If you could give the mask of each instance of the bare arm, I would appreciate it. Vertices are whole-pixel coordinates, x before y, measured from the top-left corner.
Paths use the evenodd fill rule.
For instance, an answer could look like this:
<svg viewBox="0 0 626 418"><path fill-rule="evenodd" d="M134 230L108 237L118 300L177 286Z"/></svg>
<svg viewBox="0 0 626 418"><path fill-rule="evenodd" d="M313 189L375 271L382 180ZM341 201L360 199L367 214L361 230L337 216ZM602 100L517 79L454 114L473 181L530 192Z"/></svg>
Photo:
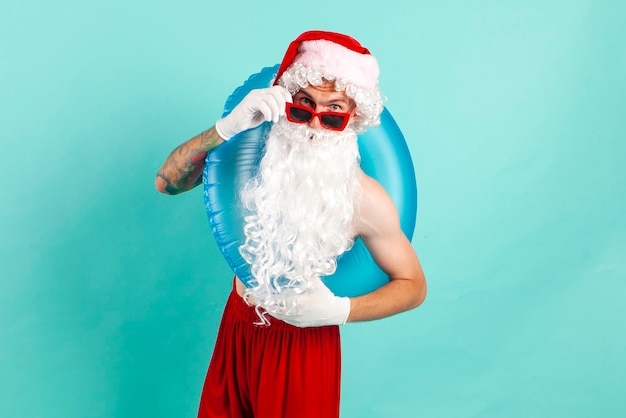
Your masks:
<svg viewBox="0 0 626 418"><path fill-rule="evenodd" d="M168 157L158 172L155 181L155 187L159 192L172 195L184 192L198 186L202 181L202 173L207 152L224 142L219 136L214 127L208 130L203 132L177 147Z"/></svg>
<svg viewBox="0 0 626 418"><path fill-rule="evenodd" d="M347 322L363 321L379 319L412 309L420 305L425 300L427 289L425 278L418 258L411 244L404 234L401 229L396 207L384 188L373 179L363 175L363 198L358 227L360 235L374 259L381 269L389 275L389 282L373 292L357 297L351 298L350 303L351 307Z"/></svg>
<svg viewBox="0 0 626 418"><path fill-rule="evenodd" d="M271 121L276 122L285 111L285 104L292 101L290 93L280 85L267 88L251 90L235 108L226 116L218 120L214 127L200 134L181 145L172 152L158 172L155 182L156 190L166 194L177 194L192 189L201 183L204 163L207 152L241 132L258 126L265 121Z"/></svg>

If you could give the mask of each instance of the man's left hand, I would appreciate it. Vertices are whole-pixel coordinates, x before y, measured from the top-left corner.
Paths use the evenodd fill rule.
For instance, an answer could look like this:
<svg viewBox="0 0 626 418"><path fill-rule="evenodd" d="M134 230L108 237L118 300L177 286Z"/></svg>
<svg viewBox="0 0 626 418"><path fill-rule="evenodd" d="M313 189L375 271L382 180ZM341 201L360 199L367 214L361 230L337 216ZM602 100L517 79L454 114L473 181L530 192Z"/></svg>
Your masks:
<svg viewBox="0 0 626 418"><path fill-rule="evenodd" d="M305 293L295 296L296 300L296 306L295 313L289 314L270 314L274 317L294 326L301 327L314 327L334 325L342 325L346 323L350 310L350 299L347 297L341 297L335 296L324 284L319 278L313 280L309 288Z"/></svg>

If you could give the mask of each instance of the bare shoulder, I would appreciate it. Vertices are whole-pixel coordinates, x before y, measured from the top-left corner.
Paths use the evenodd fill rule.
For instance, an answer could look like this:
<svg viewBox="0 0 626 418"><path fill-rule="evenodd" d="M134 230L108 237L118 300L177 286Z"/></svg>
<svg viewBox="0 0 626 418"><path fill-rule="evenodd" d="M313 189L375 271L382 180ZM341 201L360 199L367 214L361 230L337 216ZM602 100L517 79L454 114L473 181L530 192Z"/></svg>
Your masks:
<svg viewBox="0 0 626 418"><path fill-rule="evenodd" d="M397 211L395 205L387 192L379 182L373 178L362 172L361 177L362 197L361 204L362 209L368 212L374 210L389 210L391 205L397 214Z"/></svg>
<svg viewBox="0 0 626 418"><path fill-rule="evenodd" d="M371 177L362 172L361 179L362 195L358 212L357 221L357 233L362 236L379 235L383 234L387 231L399 229L399 217L397 209L392 199L382 185Z"/></svg>

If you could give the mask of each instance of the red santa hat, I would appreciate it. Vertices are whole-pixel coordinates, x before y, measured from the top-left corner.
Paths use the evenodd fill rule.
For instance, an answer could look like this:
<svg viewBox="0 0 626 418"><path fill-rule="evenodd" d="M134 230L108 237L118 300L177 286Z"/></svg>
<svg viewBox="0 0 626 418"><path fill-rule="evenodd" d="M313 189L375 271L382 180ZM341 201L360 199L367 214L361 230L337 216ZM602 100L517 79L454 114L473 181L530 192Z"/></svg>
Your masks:
<svg viewBox="0 0 626 418"><path fill-rule="evenodd" d="M376 58L354 38L339 33L323 31L309 31L302 34L290 44L278 70L274 84L276 84L284 72L293 64L300 64L304 66L320 69L323 74L347 81L357 86L367 89L376 89L379 73L379 68Z"/></svg>

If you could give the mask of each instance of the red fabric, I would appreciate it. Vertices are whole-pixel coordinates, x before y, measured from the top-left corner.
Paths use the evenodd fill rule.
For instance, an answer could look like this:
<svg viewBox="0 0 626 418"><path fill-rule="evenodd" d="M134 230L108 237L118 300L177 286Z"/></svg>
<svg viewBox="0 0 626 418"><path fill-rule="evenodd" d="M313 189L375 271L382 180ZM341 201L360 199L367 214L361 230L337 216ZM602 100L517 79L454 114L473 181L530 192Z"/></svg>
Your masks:
<svg viewBox="0 0 626 418"><path fill-rule="evenodd" d="M369 50L365 48L355 39L349 36L340 33L315 30L302 33L298 38L291 42L279 67L274 83L275 86L278 80L287 69L293 62L297 54L300 44L305 41L318 40L327 40L338 44L356 52L363 54L370 54Z"/></svg>
<svg viewBox="0 0 626 418"><path fill-rule="evenodd" d="M273 318L270 326L260 326L253 324L259 320L253 307L248 306L234 289L228 299L219 329L216 343L203 388L198 418L339 418L340 376L341 365L339 328L335 326L304 328L295 327Z"/></svg>

